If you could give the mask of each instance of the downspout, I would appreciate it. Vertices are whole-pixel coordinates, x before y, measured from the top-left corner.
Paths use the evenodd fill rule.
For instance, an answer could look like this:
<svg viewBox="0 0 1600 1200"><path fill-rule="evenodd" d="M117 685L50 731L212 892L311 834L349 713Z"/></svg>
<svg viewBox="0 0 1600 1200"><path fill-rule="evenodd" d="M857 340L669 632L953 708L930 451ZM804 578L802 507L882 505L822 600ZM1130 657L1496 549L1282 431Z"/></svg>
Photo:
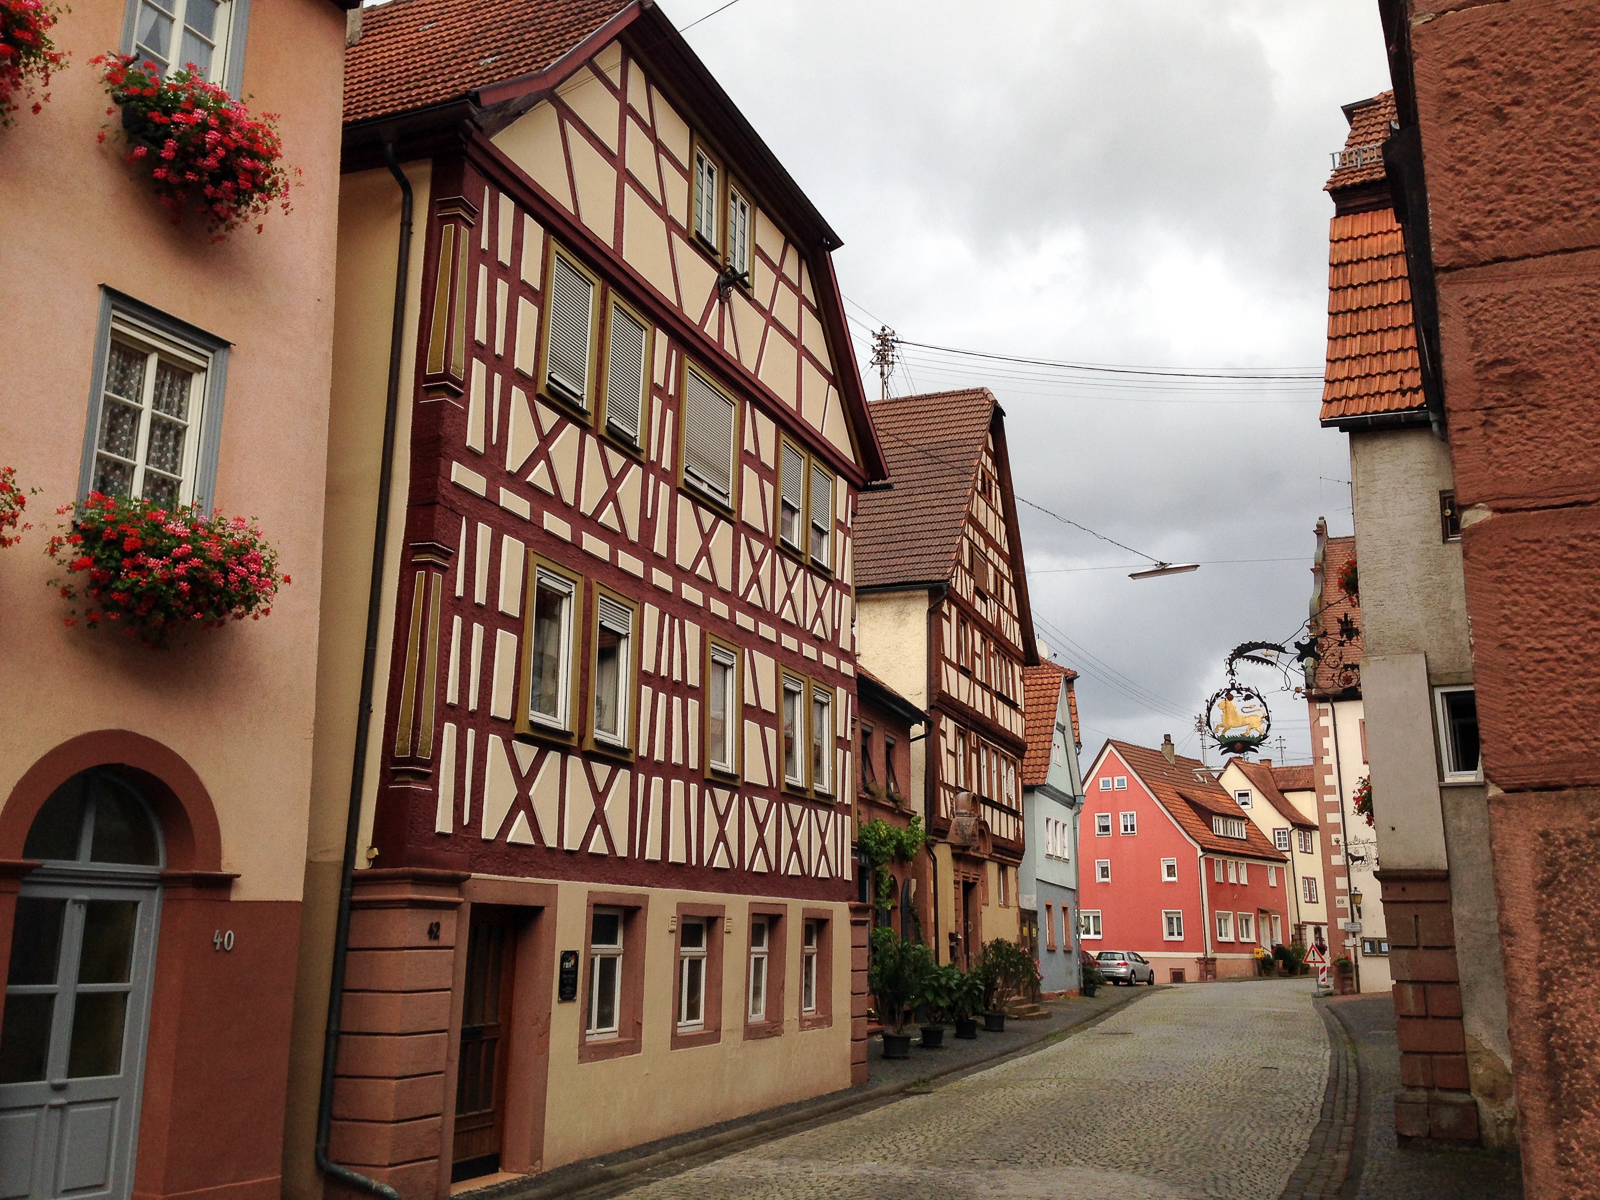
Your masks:
<svg viewBox="0 0 1600 1200"><path fill-rule="evenodd" d="M1211 918L1208 901L1209 884L1206 878L1206 852L1202 848L1197 851L1197 870L1202 911L1202 927L1204 956L1208 959L1213 958ZM1213 965L1213 980L1215 977L1215 966Z"/></svg>
<svg viewBox="0 0 1600 1200"><path fill-rule="evenodd" d="M342 1020L342 998L346 974L353 885L375 676L385 568L388 516L393 478L393 465L414 201L412 189L397 161L392 142L384 142L384 161L401 190L401 210L390 353L362 672L329 993L315 1151L316 1167L325 1175L343 1184L391 1200L401 1200L397 1190L329 1159L333 1098Z"/></svg>

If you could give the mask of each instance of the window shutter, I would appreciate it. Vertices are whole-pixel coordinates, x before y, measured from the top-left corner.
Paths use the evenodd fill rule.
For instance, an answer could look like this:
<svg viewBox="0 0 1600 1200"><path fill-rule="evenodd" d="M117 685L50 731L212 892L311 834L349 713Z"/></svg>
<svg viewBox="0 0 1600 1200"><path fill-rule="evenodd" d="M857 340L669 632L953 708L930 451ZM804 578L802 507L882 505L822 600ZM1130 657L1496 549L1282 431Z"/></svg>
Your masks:
<svg viewBox="0 0 1600 1200"><path fill-rule="evenodd" d="M550 304L550 329L547 353L547 380L580 405L587 405L589 350L593 284L558 256L553 263Z"/></svg>
<svg viewBox="0 0 1600 1200"><path fill-rule="evenodd" d="M732 448L734 417L734 404L692 370L687 373L683 401L684 471L722 500L731 499Z"/></svg>
<svg viewBox="0 0 1600 1200"><path fill-rule="evenodd" d="M603 596L597 596L597 611L600 622L622 634L631 634L632 614L628 608L618 604Z"/></svg>
<svg viewBox="0 0 1600 1200"><path fill-rule="evenodd" d="M606 423L637 443L640 435L641 407L644 384L644 354L646 339L645 327L620 308L612 306L607 357L606 408Z"/></svg>
<svg viewBox="0 0 1600 1200"><path fill-rule="evenodd" d="M812 467L812 496L811 521L813 532L811 549L813 560L826 564L830 559L830 535L834 524L832 478L824 469Z"/></svg>

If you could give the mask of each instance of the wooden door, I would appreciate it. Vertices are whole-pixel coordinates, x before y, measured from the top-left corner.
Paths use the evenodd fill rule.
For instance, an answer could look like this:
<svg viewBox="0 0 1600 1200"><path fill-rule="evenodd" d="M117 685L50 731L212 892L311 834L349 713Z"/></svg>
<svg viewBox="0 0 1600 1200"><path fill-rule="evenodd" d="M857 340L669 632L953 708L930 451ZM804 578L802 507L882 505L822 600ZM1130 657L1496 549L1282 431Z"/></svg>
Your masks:
<svg viewBox="0 0 1600 1200"><path fill-rule="evenodd" d="M515 955L516 910L476 905L471 909L457 1071L457 1089L454 1131L452 1181L462 1181L499 1171L503 1128Z"/></svg>

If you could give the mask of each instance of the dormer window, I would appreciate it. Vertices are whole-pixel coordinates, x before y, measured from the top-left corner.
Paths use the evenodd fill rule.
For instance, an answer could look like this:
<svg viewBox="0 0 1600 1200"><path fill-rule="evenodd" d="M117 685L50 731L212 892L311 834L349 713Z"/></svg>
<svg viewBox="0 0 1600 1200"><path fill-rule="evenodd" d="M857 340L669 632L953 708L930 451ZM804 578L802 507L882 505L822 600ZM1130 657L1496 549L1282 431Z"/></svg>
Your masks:
<svg viewBox="0 0 1600 1200"><path fill-rule="evenodd" d="M1219 836L1242 840L1247 840L1246 823L1244 819L1214 815L1212 823L1214 833Z"/></svg>

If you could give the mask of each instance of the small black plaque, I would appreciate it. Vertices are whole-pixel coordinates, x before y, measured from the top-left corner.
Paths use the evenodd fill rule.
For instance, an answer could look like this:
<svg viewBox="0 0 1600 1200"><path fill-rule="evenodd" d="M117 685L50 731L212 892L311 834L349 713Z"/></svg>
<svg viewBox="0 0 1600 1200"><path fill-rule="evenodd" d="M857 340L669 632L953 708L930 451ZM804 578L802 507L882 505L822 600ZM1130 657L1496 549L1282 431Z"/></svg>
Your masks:
<svg viewBox="0 0 1600 1200"><path fill-rule="evenodd" d="M558 1001L568 1002L577 1000L578 981L579 953L573 949L560 952L558 984Z"/></svg>

